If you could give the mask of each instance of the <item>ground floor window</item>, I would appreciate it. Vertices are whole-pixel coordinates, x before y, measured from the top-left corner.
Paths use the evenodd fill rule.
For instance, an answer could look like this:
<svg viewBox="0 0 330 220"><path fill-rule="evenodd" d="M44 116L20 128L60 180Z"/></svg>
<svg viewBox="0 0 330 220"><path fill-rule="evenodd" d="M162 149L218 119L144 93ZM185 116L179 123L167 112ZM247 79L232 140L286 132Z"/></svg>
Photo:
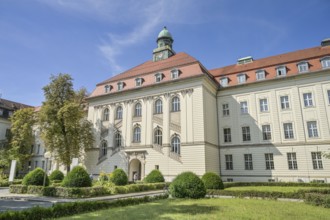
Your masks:
<svg viewBox="0 0 330 220"><path fill-rule="evenodd" d="M291 170L297 170L298 168L297 164L296 153L287 153L288 167Z"/></svg>
<svg viewBox="0 0 330 220"><path fill-rule="evenodd" d="M245 170L253 170L253 169L252 154L244 154L245 166Z"/></svg>
<svg viewBox="0 0 330 220"><path fill-rule="evenodd" d="M313 169L323 169L322 157L321 152L312 152L311 155L312 157Z"/></svg>
<svg viewBox="0 0 330 220"><path fill-rule="evenodd" d="M267 153L265 154L266 170L273 170L274 168L274 166L273 153Z"/></svg>

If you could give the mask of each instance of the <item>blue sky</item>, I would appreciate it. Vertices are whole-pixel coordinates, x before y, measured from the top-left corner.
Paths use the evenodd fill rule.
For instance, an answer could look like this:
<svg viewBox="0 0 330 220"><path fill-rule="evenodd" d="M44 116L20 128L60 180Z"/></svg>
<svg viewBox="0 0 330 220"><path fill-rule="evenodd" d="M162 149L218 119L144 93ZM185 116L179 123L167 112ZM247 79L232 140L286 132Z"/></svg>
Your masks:
<svg viewBox="0 0 330 220"><path fill-rule="evenodd" d="M0 92L3 98L35 106L41 105L44 98L42 88L49 83L50 74L69 73L73 77L75 88L86 87L88 91L92 92L96 84L152 58L152 51L156 46L156 37L166 24L174 39L174 51L179 52L184 51L201 61L209 69L216 68L232 64L239 58L251 55L256 59L320 45L321 40L330 37L330 0L180 0L36 0L0 0Z"/></svg>

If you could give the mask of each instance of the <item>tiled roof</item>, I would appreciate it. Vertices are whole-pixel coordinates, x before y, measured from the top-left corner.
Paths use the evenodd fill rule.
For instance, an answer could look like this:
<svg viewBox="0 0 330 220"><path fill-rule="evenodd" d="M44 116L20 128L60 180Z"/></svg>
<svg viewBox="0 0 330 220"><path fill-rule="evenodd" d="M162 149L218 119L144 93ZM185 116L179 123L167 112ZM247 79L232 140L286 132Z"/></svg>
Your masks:
<svg viewBox="0 0 330 220"><path fill-rule="evenodd" d="M9 110L14 110L12 111L24 108L32 108L32 106L26 105L21 103L15 102L8 100L0 98L0 108L8 109Z"/></svg>

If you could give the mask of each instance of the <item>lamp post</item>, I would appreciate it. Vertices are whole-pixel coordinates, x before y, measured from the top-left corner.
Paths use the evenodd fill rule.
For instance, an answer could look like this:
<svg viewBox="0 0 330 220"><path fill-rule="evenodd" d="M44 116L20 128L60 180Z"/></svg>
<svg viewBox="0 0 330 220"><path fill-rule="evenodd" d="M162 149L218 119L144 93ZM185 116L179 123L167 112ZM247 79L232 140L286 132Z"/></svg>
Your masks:
<svg viewBox="0 0 330 220"><path fill-rule="evenodd" d="M48 167L48 160L51 156L51 152L47 151L46 153L45 151L44 157L46 160L45 172L44 176L43 187L45 187L47 173Z"/></svg>

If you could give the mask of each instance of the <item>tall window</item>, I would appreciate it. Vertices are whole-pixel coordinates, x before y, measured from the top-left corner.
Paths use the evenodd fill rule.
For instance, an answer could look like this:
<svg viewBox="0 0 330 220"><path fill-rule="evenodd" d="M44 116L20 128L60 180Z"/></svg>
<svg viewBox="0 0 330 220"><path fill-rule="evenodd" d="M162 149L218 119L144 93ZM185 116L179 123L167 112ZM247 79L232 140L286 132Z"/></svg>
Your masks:
<svg viewBox="0 0 330 220"><path fill-rule="evenodd" d="M173 97L172 102L172 112L176 112L180 111L180 101L179 97Z"/></svg>
<svg viewBox="0 0 330 220"><path fill-rule="evenodd" d="M35 164L34 168L37 168L38 166L38 161L35 161L35 162L34 166Z"/></svg>
<svg viewBox="0 0 330 220"><path fill-rule="evenodd" d="M155 74L155 82L157 82L157 83L162 81L163 76L162 73L159 73Z"/></svg>
<svg viewBox="0 0 330 220"><path fill-rule="evenodd" d="M228 78L226 77L224 77L220 79L220 84L223 88L224 87L228 86Z"/></svg>
<svg viewBox="0 0 330 220"><path fill-rule="evenodd" d="M265 79L265 71L263 70L260 70L256 71L256 78L257 80L261 80Z"/></svg>
<svg viewBox="0 0 330 220"><path fill-rule="evenodd" d="M172 79L176 79L179 78L179 69L174 69L172 70L171 71L171 77Z"/></svg>
<svg viewBox="0 0 330 220"><path fill-rule="evenodd" d="M105 108L103 112L103 120L105 121L109 121L109 109L107 108Z"/></svg>
<svg viewBox="0 0 330 220"><path fill-rule="evenodd" d="M171 143L171 151L175 153L180 154L180 138L176 136L172 138Z"/></svg>
<svg viewBox="0 0 330 220"><path fill-rule="evenodd" d="M106 85L104 86L105 92L106 93L110 92L111 88L111 86L110 85Z"/></svg>
<svg viewBox="0 0 330 220"><path fill-rule="evenodd" d="M318 137L318 135L317 122L315 121L309 121L308 123L307 121L308 135L311 138L315 137Z"/></svg>
<svg viewBox="0 0 330 220"><path fill-rule="evenodd" d="M140 87L142 85L143 79L141 78L137 78L135 79L136 85L136 87Z"/></svg>
<svg viewBox="0 0 330 220"><path fill-rule="evenodd" d="M330 57L325 57L320 60L322 65L322 68L326 69L324 68L330 68Z"/></svg>
<svg viewBox="0 0 330 220"><path fill-rule="evenodd" d="M328 98L328 102L330 105L330 90L327 90Z"/></svg>
<svg viewBox="0 0 330 220"><path fill-rule="evenodd" d="M248 114L248 106L247 101L242 101L241 103L240 101L240 106L241 114Z"/></svg>
<svg viewBox="0 0 330 220"><path fill-rule="evenodd" d="M223 112L223 116L229 116L230 114L229 108L229 104L225 103L227 104L223 104L222 107Z"/></svg>
<svg viewBox="0 0 330 220"><path fill-rule="evenodd" d="M280 66L276 68L277 76L285 76L286 74L286 67L284 66Z"/></svg>
<svg viewBox="0 0 330 220"><path fill-rule="evenodd" d="M116 112L116 119L122 119L123 114L123 110L121 106L118 106Z"/></svg>
<svg viewBox="0 0 330 220"><path fill-rule="evenodd" d="M271 140L272 136L271 138L271 129L270 125L262 125L263 140Z"/></svg>
<svg viewBox="0 0 330 220"><path fill-rule="evenodd" d="M293 128L292 123L284 123L283 125L284 131L284 135L285 139L293 139L294 137Z"/></svg>
<svg viewBox="0 0 330 220"><path fill-rule="evenodd" d="M226 166L226 170L233 170L233 156L231 155L225 155Z"/></svg>
<svg viewBox="0 0 330 220"><path fill-rule="evenodd" d="M118 91L121 91L124 87L124 82L119 82L118 81L117 86Z"/></svg>
<svg viewBox="0 0 330 220"><path fill-rule="evenodd" d="M161 132L160 128L157 128L154 133L154 144L156 144L162 146L162 130Z"/></svg>
<svg viewBox="0 0 330 220"><path fill-rule="evenodd" d="M313 102L312 93L305 93L303 94L304 102L304 106L307 107L311 107L313 106Z"/></svg>
<svg viewBox="0 0 330 220"><path fill-rule="evenodd" d="M261 99L259 100L260 104L260 111L263 112L267 112L268 110L268 100L266 99Z"/></svg>
<svg viewBox="0 0 330 220"><path fill-rule="evenodd" d="M288 96L282 96L280 97L281 105L281 109L289 109L290 107L289 99Z"/></svg>
<svg viewBox="0 0 330 220"><path fill-rule="evenodd" d="M267 153L265 154L266 170L273 170L274 168L274 166L273 153Z"/></svg>
<svg viewBox="0 0 330 220"><path fill-rule="evenodd" d="M291 170L297 170L298 168L297 164L296 153L287 153L288 167Z"/></svg>
<svg viewBox="0 0 330 220"><path fill-rule="evenodd" d="M224 142L229 143L227 142L231 142L231 129L229 128L225 128L223 129L224 135Z"/></svg>
<svg viewBox="0 0 330 220"><path fill-rule="evenodd" d="M141 128L137 126L137 127L134 128L133 135L133 142L138 143L142 142L141 141Z"/></svg>
<svg viewBox="0 0 330 220"><path fill-rule="evenodd" d="M116 132L115 137L115 147L118 148L122 146L122 138L120 133L118 132Z"/></svg>
<svg viewBox="0 0 330 220"><path fill-rule="evenodd" d="M323 169L322 157L321 152L311 152L313 167L313 169Z"/></svg>
<svg viewBox="0 0 330 220"><path fill-rule="evenodd" d="M253 167L252 154L244 154L245 166L245 170L253 170Z"/></svg>
<svg viewBox="0 0 330 220"><path fill-rule="evenodd" d="M304 61L297 64L297 65L299 73L301 73L308 72L309 68L309 65L307 61Z"/></svg>
<svg viewBox="0 0 330 220"><path fill-rule="evenodd" d="M107 142L105 141L103 141L101 145L101 150L100 148L101 152L100 150L100 156L106 156L107 154Z"/></svg>
<svg viewBox="0 0 330 220"><path fill-rule="evenodd" d="M162 102L159 98L157 101L156 99L155 106L155 114L162 114L162 109L163 111L162 106Z"/></svg>
<svg viewBox="0 0 330 220"><path fill-rule="evenodd" d="M238 74L237 77L237 81L239 84L247 82L246 81L246 74Z"/></svg>
<svg viewBox="0 0 330 220"><path fill-rule="evenodd" d="M142 107L140 103L137 103L135 106L134 112L134 116L137 117L141 117L142 113Z"/></svg>
<svg viewBox="0 0 330 220"><path fill-rule="evenodd" d="M242 127L242 135L243 141L251 141L250 128L249 126L244 126L246 127Z"/></svg>

